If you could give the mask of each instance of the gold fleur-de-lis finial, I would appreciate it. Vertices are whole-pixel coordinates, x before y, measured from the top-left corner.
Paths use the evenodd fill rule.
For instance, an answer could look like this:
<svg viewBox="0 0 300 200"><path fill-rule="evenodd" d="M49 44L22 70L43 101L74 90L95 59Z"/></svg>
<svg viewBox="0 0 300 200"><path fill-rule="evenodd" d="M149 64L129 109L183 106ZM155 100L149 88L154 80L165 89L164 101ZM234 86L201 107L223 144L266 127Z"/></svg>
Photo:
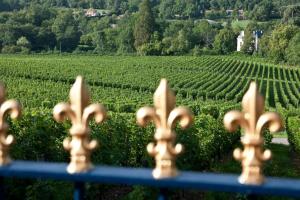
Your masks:
<svg viewBox="0 0 300 200"><path fill-rule="evenodd" d="M243 152L240 148L235 149L233 154L236 159L242 162L242 173L239 179L240 183L249 184L259 184L263 183L264 179L263 175L262 170L263 161L269 160L271 157L271 150L263 150L264 138L263 140L262 132L264 127L268 127L271 132L276 132L282 128L282 122L280 116L276 113L272 112L268 112L264 113L264 101L263 97L259 94L256 83L252 82L249 89L244 96L242 102L243 112L235 111L231 111L226 114L224 118L224 125L229 131L233 131L237 129L239 124L244 130L245 134L241 140L244 147Z"/></svg>
<svg viewBox="0 0 300 200"><path fill-rule="evenodd" d="M178 172L177 171L175 163L176 157L179 154L183 151L183 147L181 144L177 144L174 149L173 143L175 142L176 134L173 130L177 120L179 120L181 127L184 128L188 127L193 121L193 116L187 108L183 107L179 107L175 108L175 96L168 86L166 79L162 79L159 86L156 91L154 95L154 108L150 107L144 107L140 109L137 113L137 121L139 125L144 126L152 119L156 127L156 131L154 137L156 141L156 145L153 143L148 144L147 149L148 153L155 158L156 162L156 166L152 173L155 179L164 178L176 176Z"/></svg>
<svg viewBox="0 0 300 200"><path fill-rule="evenodd" d="M90 129L88 125L88 121L94 115L96 123L100 123L105 119L106 115L105 109L102 105L98 104L89 104L90 100L90 96L87 88L82 77L78 76L75 82L70 91L70 103L61 103L57 104L54 108L53 114L56 121L61 122L66 118L68 118L71 120L72 126L69 132L72 137L64 139L63 145L66 150L70 151L71 156L71 160L66 170L70 173L78 173L87 171L93 167L90 160L91 153L97 146L97 141L94 140L90 141Z"/></svg>
<svg viewBox="0 0 300 200"><path fill-rule="evenodd" d="M1 83L0 85L0 135L0 165L4 165L9 164L11 160L9 154L9 149L14 140L14 138L12 135L8 135L6 134L8 130L9 127L5 120L5 116L10 113L11 118L15 119L19 117L21 114L21 106L17 101L13 100L9 100L5 101L5 89L4 87Z"/></svg>

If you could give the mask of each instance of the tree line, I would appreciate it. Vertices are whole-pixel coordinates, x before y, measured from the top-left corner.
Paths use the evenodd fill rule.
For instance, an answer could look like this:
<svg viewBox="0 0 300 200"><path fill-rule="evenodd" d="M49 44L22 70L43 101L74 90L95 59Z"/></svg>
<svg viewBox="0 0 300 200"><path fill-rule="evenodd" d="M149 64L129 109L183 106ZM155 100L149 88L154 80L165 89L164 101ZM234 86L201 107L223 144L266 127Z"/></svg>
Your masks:
<svg viewBox="0 0 300 200"><path fill-rule="evenodd" d="M229 9L242 9L246 11L253 11L254 9L260 12L261 11L266 10L266 7L279 11L282 6L291 5L299 3L297 0L272 0L274 1L266 0L262 1L258 0L191 0L151 0L151 4L155 12L158 12L159 15L168 18L175 18L177 14L182 16L180 17L192 17L204 15L206 10L213 10L217 11ZM48 7L84 8L86 9L91 7L101 9L108 9L118 13L123 13L123 15L126 11L133 12L138 11L139 5L143 0L2 0L0 3L0 11L9 11L18 10L30 7L32 3L33 4L37 4Z"/></svg>
<svg viewBox="0 0 300 200"><path fill-rule="evenodd" d="M255 54L270 58L277 62L288 62L292 64L299 64L299 44L300 6L295 4L292 0L288 2L265 0L261 1L249 0L229 1L213 0L191 0L187 1L171 0L152 1L148 0L130 0L126 1L110 0L76 1L58 1L48 0L31 2L31 1L3 0L0 4L0 10L5 10L0 13L0 48L2 53L55 52L68 52L110 54L168 55L178 55L191 54L195 55L208 54L227 54L236 51L236 39L242 28L232 26L230 22L240 17L234 12L238 9L245 9L245 15L254 20L245 28L245 39L242 51L246 54ZM108 14L92 17L86 16L86 9L91 7L111 10ZM258 52L255 51L253 40L253 30L262 30L264 34L260 41L260 47ZM207 14L211 17L213 13L223 13L227 9L232 9L232 13L223 15L223 24L218 21L208 20ZM269 20L275 18L278 20ZM293 5L285 5L289 3ZM99 10L91 10L97 12Z"/></svg>

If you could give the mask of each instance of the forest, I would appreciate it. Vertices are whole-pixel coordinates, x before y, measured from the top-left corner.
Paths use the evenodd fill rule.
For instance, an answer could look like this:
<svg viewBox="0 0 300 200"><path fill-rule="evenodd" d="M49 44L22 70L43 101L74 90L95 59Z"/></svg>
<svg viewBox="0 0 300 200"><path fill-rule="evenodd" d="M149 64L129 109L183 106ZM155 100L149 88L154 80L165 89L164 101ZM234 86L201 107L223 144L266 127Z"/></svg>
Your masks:
<svg viewBox="0 0 300 200"><path fill-rule="evenodd" d="M259 56L266 58L275 62L286 62L292 65L300 64L300 28L300 6L297 0L284 1L280 0L273 1L269 0L241 0L237 1L229 0L190 0L186 1L180 0L130 0L126 1L114 0L83 0L79 1L71 0L41 0L37 1L17 0L1 0L0 5L0 51L7 54L14 53L62 53L66 52L96 54L125 55L131 54L144 55L207 55L230 54L236 52L236 39L241 30L245 30L245 39L241 54ZM253 31L261 30L263 34L260 40L260 48L255 52L253 37Z"/></svg>

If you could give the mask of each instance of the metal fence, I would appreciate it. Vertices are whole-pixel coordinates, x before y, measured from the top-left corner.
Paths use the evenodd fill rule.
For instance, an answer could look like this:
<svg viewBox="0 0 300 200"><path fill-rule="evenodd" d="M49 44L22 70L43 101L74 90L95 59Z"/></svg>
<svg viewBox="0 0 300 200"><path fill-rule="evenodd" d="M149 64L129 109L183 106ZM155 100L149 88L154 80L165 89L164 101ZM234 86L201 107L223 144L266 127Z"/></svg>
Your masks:
<svg viewBox="0 0 300 200"><path fill-rule="evenodd" d="M264 113L264 99L258 92L257 85L253 82L242 100L243 111L231 111L224 116L224 125L229 131L233 131L240 126L244 129L245 134L241 141L244 146L243 150L239 149L234 150L234 157L242 163L242 175L178 171L175 165L176 156L182 152L183 145L175 143L176 134L173 129L177 121L183 129L192 124L194 118L186 107L175 107L175 96L169 88L166 79L162 80L154 95L154 107L143 107L137 113L137 123L144 127L148 122L153 121L156 127L154 138L155 142L148 145L147 150L155 159L156 165L154 169L101 166L93 166L90 159L92 151L97 147L97 142L89 138L90 131L88 123L93 116L98 124L107 118L105 108L99 104L89 104L90 96L82 77L78 76L70 92L70 103L61 103L55 106L53 113L55 119L60 122L68 118L73 124L69 131L71 137L64 140L63 145L66 150L70 151L70 163L58 163L23 161L11 161L9 154L9 148L13 141L13 136L6 134L9 128L4 118L8 113L13 118L17 118L21 112L21 106L14 100L4 101L4 89L1 85L0 92L1 105L0 113L0 198L5 200L5 192L3 181L4 177L61 180L74 182L74 199L84 199L85 184L89 182L111 184L142 185L160 188L158 199L162 200L168 198L168 188L191 189L197 189L203 191L218 191L240 193L248 195L276 195L290 197L300 197L300 180L269 177L265 178L262 173L263 162L271 158L270 150L263 150L263 143L262 130L266 127L272 132L282 129L282 123L278 114L271 112Z"/></svg>

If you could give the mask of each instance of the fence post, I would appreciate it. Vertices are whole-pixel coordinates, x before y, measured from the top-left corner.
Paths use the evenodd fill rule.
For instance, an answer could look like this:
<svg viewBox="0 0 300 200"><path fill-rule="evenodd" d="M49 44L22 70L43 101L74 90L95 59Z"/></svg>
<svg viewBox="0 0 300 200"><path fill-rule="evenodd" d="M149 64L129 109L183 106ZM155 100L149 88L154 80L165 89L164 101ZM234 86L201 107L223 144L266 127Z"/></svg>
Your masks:
<svg viewBox="0 0 300 200"><path fill-rule="evenodd" d="M0 200L4 200L5 199L5 195L4 182L4 178L2 177L0 177Z"/></svg>
<svg viewBox="0 0 300 200"><path fill-rule="evenodd" d="M82 200L84 199L85 189L85 183L83 182L75 182L74 184L74 188L73 199L76 200Z"/></svg>
<svg viewBox="0 0 300 200"><path fill-rule="evenodd" d="M168 198L168 194L167 196L168 192L168 189L166 188L161 188L160 187L159 192L158 200L167 200Z"/></svg>

